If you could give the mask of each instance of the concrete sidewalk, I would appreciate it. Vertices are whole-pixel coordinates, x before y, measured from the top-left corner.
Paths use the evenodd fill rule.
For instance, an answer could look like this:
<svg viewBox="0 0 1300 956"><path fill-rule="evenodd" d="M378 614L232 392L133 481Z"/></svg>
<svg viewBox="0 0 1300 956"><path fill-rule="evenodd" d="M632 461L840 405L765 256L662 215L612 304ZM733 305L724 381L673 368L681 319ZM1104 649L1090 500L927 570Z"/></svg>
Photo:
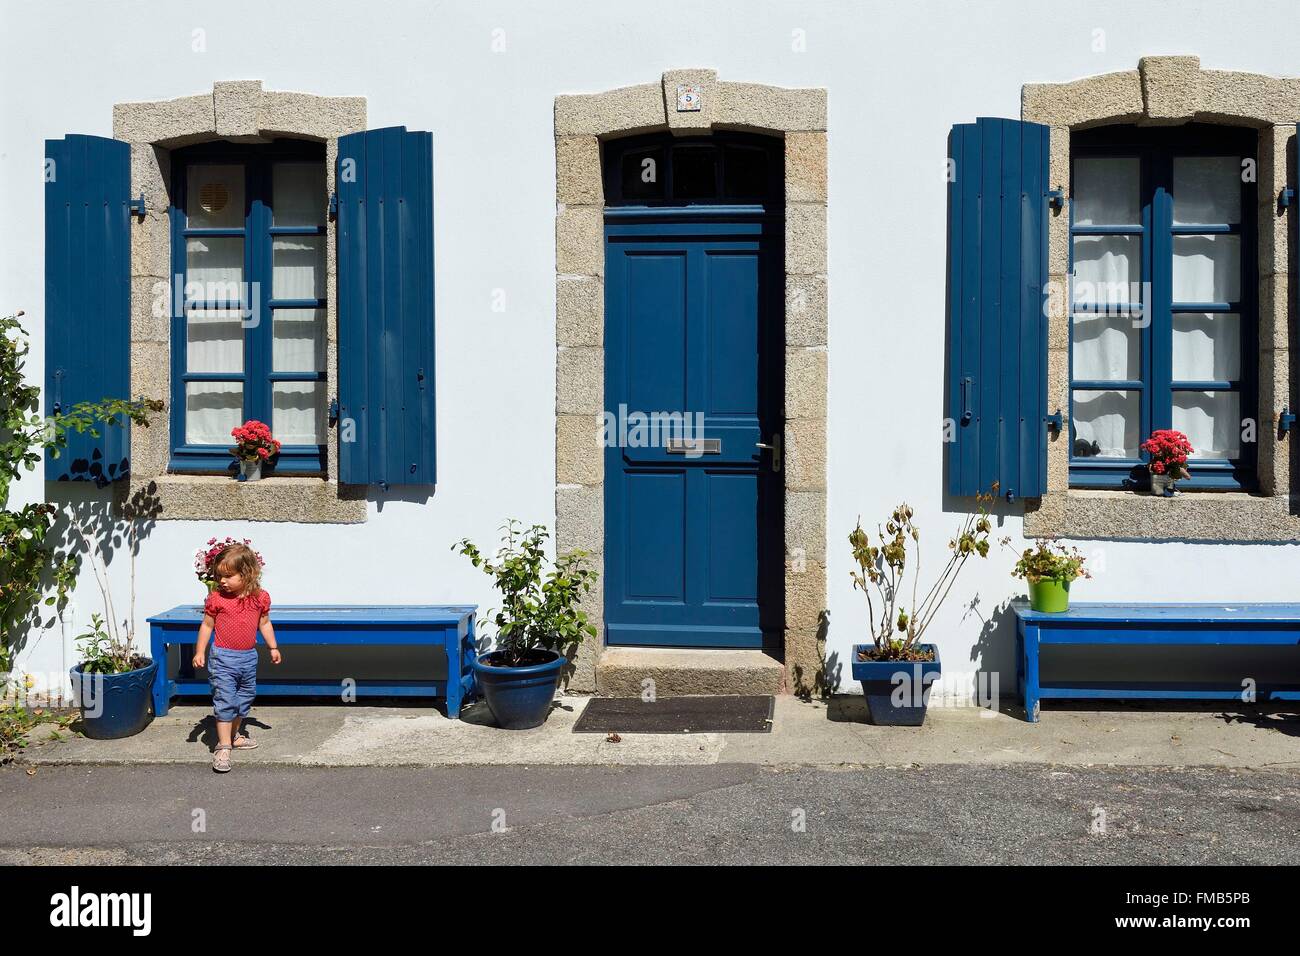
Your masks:
<svg viewBox="0 0 1300 956"><path fill-rule="evenodd" d="M601 734L574 734L570 730L590 698L561 697L543 727L523 732L496 729L482 702L469 707L460 721L450 721L429 706L310 706L257 704L248 729L260 747L235 755L239 763L302 766L613 765L909 766L938 764L1201 767L1300 769L1300 713L1295 706L1226 708L1214 704L1185 706L1117 704L1094 708L1046 709L1036 725L1012 713L994 713L971 707L931 707L923 728L878 727L868 723L863 698L845 695L823 704L778 696L771 734L623 734L620 742L610 742ZM60 742L41 742L46 732L39 727L21 761L32 764L160 764L209 762L216 736L209 705L176 706L137 737L102 742L78 737Z"/></svg>

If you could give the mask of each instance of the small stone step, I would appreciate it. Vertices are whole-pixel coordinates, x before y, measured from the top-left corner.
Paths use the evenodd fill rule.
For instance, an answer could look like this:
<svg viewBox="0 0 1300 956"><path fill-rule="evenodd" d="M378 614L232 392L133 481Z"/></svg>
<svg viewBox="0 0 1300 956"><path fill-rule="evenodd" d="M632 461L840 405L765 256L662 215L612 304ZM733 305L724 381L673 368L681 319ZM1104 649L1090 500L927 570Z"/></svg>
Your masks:
<svg viewBox="0 0 1300 956"><path fill-rule="evenodd" d="M641 697L644 689L643 680L654 680L654 694L660 697L700 695L773 695L780 692L784 668L774 659L758 650L695 650L648 648L606 648L595 666L597 695L613 697Z"/></svg>

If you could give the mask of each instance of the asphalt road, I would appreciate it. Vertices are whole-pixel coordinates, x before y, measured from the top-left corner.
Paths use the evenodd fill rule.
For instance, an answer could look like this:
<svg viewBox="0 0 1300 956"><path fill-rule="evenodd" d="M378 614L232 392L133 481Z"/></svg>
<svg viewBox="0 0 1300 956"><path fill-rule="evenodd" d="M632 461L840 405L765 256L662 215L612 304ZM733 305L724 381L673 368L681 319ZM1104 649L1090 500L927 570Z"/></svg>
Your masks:
<svg viewBox="0 0 1300 956"><path fill-rule="evenodd" d="M0 863L403 863L846 864L863 863L1300 864L1300 773L1214 769L1088 768L940 765L921 768L788 769L722 764L713 766L369 768L238 767L225 777L191 766L82 767L0 768Z"/></svg>

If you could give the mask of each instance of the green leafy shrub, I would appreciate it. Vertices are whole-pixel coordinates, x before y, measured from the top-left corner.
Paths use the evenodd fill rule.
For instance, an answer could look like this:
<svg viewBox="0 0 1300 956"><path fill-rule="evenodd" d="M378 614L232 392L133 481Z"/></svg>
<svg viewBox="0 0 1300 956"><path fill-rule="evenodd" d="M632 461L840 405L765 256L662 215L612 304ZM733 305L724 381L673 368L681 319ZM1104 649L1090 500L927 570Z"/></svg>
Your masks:
<svg viewBox="0 0 1300 956"><path fill-rule="evenodd" d="M499 661L506 666L520 666L545 660L540 651L552 651L565 655L587 636L595 637L597 630L578 606L583 596L590 592L598 573L584 566L588 552L575 550L557 557L551 570L546 572L545 544L550 534L544 525L534 525L525 530L517 520L511 518L504 527L501 546L492 558L487 557L467 538L453 545L451 549L469 558L473 564L491 577L502 598L502 608L488 613L481 623L495 628Z"/></svg>

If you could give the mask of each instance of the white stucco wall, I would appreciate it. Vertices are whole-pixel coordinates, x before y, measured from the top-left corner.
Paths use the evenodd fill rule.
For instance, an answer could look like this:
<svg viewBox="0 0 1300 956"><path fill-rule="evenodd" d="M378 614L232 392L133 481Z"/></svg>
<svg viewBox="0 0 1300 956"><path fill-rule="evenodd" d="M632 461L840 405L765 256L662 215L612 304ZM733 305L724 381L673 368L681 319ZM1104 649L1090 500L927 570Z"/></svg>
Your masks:
<svg viewBox="0 0 1300 956"><path fill-rule="evenodd" d="M112 104L203 93L219 80L262 79L266 89L367 97L370 127L402 124L434 132L439 486L423 505L392 496L362 526L160 522L145 543L138 571L136 619L201 596L189 564L194 547L216 533L251 537L268 559L267 588L279 603L490 603L486 580L448 550L463 535L488 545L504 516L554 522L554 95L656 81L666 68L708 66L726 80L828 89L830 110L829 646L849 686L848 649L865 631L865 604L850 588L846 536L858 515L873 519L904 498L916 508L932 570L959 516L942 513L945 143L950 126L983 115L1018 117L1021 86L1134 68L1142 54L1199 54L1203 67L1288 75L1300 72L1300 38L1286 28L1296 9L1288 2L1051 2L768 3L667 0L651 5L584 0L540 4L461 2L376 4L229 0L203 4L120 2L5 2L0 16L0 309L25 309L34 344L31 374L39 382L43 368L43 139L71 132L111 135ZM1294 600L1300 553L1296 546L1086 543L1098 574L1075 592L1086 599ZM992 645L984 666L1008 667L1014 633L1007 620L982 643L982 622L1019 591L1011 552L997 552L985 565L972 567L931 632L948 670L971 670L972 649ZM60 634L51 632L19 660L37 676L68 665ZM74 632L98 606L98 595L88 578L76 596ZM17 486L18 503L44 495L39 473ZM1011 516L998 533L1019 537L1020 518ZM496 288L507 296L505 312L491 310ZM113 576L125 600L124 561Z"/></svg>

